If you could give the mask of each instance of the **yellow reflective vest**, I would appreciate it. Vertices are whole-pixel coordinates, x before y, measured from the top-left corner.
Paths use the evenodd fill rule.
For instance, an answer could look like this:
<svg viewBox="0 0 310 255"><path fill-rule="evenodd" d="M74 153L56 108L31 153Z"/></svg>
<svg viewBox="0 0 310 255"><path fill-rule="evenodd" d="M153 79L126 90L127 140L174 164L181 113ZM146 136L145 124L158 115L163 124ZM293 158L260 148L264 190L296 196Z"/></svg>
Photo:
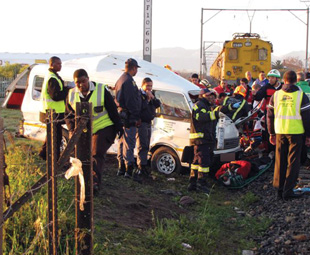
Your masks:
<svg viewBox="0 0 310 255"><path fill-rule="evenodd" d="M63 86L62 81L58 78L56 74L50 71L49 71L46 77L45 77L42 89L41 98L41 102L42 102L40 111L44 113L46 113L46 110L50 109L54 109L56 113L64 113L65 111L65 104L64 100L58 101L54 101L50 96L48 93L48 83L51 78L53 78L57 80L61 91L63 90Z"/></svg>
<svg viewBox="0 0 310 255"><path fill-rule="evenodd" d="M104 108L104 103L105 85L99 83L95 83L95 89L89 99L88 102L92 103L92 111L93 117L92 130L93 134L94 134L100 130L105 128L114 124L111 119L110 119L105 107ZM77 102L81 102L79 94L79 91L77 87L70 89L68 99L69 99L69 103L73 110L76 111L76 104Z"/></svg>
<svg viewBox="0 0 310 255"><path fill-rule="evenodd" d="M303 134L305 130L304 129L301 114L301 105L303 94L304 93L300 90L290 93L281 90L275 92L274 97L274 112L275 118L274 122L275 128L275 134Z"/></svg>

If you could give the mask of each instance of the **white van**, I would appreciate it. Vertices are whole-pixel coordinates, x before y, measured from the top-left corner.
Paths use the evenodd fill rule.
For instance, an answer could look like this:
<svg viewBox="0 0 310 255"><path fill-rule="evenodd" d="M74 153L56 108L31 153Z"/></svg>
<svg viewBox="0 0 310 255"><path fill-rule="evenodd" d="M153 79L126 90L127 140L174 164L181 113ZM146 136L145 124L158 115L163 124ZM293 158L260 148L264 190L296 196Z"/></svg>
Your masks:
<svg viewBox="0 0 310 255"><path fill-rule="evenodd" d="M189 141L191 110L193 105L199 94L199 88L180 76L160 66L141 60L137 59L140 67L137 74L134 78L138 86L141 85L142 81L145 77L150 77L153 81L153 89L157 98L161 100L161 105L152 124L152 134L150 146L150 157L152 169L167 174L180 171L182 166L187 166L180 161L184 147L189 145ZM6 97L2 107L21 109L23 116L20 129L20 134L28 138L44 141L46 134L46 129L45 124L40 122L39 118L40 100L40 96L44 77L49 67L47 64L37 64L31 66L16 78L8 88L6 92ZM70 60L63 62L62 69L59 74L68 85L72 85L74 71L81 68L85 69L90 76L90 80L107 84L113 93L114 84L124 71L124 63L128 57L113 55L106 55L100 56ZM218 160L225 162L235 159L240 150L239 143L239 136L238 131L234 123L227 117L226 119L224 137L224 149L215 151L215 156L218 156ZM115 143L108 152L113 153L117 153L117 143ZM64 125L64 140L68 137Z"/></svg>

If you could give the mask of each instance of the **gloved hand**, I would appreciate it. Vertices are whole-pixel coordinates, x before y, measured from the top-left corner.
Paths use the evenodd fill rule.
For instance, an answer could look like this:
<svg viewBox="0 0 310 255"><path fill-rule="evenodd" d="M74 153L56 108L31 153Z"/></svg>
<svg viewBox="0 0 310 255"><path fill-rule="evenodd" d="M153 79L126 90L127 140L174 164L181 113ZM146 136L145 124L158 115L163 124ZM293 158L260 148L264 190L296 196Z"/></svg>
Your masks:
<svg viewBox="0 0 310 255"><path fill-rule="evenodd" d="M239 102L232 104L232 108L234 109L238 109L240 107L241 103L242 102Z"/></svg>

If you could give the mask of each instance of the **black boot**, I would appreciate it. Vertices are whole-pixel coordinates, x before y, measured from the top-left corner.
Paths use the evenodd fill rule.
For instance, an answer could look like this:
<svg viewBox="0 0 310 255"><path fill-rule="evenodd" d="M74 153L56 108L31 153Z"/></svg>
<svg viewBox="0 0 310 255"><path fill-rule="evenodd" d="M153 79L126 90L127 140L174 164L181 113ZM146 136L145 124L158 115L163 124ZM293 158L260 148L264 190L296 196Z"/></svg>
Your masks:
<svg viewBox="0 0 310 255"><path fill-rule="evenodd" d="M125 175L126 169L126 167L124 163L122 162L123 163L119 163L119 168L117 174L117 176L121 176Z"/></svg>
<svg viewBox="0 0 310 255"><path fill-rule="evenodd" d="M304 193L293 192L295 191L292 190L287 191L283 192L283 200L285 201L289 201L287 200L292 199L301 198L302 197Z"/></svg>
<svg viewBox="0 0 310 255"><path fill-rule="evenodd" d="M133 181L135 181L141 184L142 184L142 176L140 172L140 170L136 169L133 174Z"/></svg>
<svg viewBox="0 0 310 255"><path fill-rule="evenodd" d="M210 191L207 186L207 180L206 182L207 174L205 173L200 172L198 173L197 190L198 190L208 195L209 195Z"/></svg>
<svg viewBox="0 0 310 255"><path fill-rule="evenodd" d="M146 166L144 165L140 165L138 169L139 169L138 174L139 175L142 177L149 177L149 173Z"/></svg>
<svg viewBox="0 0 310 255"><path fill-rule="evenodd" d="M126 166L126 171L124 175L125 178L131 178L133 173L133 165L128 165L130 166Z"/></svg>
<svg viewBox="0 0 310 255"><path fill-rule="evenodd" d="M197 170L195 170L191 169L189 181L189 184L187 188L188 191L196 191L197 189Z"/></svg>

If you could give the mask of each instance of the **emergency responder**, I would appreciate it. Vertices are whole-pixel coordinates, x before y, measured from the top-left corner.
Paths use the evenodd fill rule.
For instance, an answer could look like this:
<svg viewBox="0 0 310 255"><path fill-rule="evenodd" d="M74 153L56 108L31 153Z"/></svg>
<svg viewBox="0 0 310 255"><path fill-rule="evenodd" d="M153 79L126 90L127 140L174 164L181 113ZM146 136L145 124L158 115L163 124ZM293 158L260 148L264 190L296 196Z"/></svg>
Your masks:
<svg viewBox="0 0 310 255"><path fill-rule="evenodd" d="M281 77L281 76L280 72L276 69L271 69L267 75L268 79L269 82L264 86L263 85L259 91L258 90L253 100L260 101L263 99L265 99L267 105L269 104L269 100L276 90L278 90L282 87L279 86L279 81Z"/></svg>
<svg viewBox="0 0 310 255"><path fill-rule="evenodd" d="M211 85L207 79L202 79L204 80L201 80L197 86L198 86L202 89L207 88L211 88Z"/></svg>
<svg viewBox="0 0 310 255"><path fill-rule="evenodd" d="M274 145L276 145L276 155L274 173L273 186L278 189L278 198L286 200L292 198L300 197L300 194L296 194L292 191L296 185L300 167L300 158L302 141L303 143L302 137L305 132L306 138L305 145L310 146L310 106L308 97L295 85L297 78L295 71L288 71L283 75L284 83L281 90L275 92L271 98L268 107L268 128L270 135L270 142Z"/></svg>
<svg viewBox="0 0 310 255"><path fill-rule="evenodd" d="M240 81L240 85L236 87L236 89L234 91L235 94L238 90L238 94L242 95L245 100L246 100L249 105L252 105L253 99L252 93L252 89L248 84L248 79L246 78L242 78Z"/></svg>
<svg viewBox="0 0 310 255"><path fill-rule="evenodd" d="M141 89L141 124L137 131L137 154L138 176L148 176L149 174L147 170L147 158L149 149L151 134L151 121L155 118L156 108L160 107L161 103L159 99L156 98L154 93L152 92L153 82L149 77L143 78Z"/></svg>
<svg viewBox="0 0 310 255"><path fill-rule="evenodd" d="M66 124L71 135L75 128L75 121L74 117L76 109L76 102L88 102L92 103L92 112L93 116L92 129L92 152L94 176L94 191L96 192L100 189L105 157L107 151L114 142L117 133L119 137L123 135L123 128L114 100L112 96L103 84L90 81L88 74L84 69L79 69L74 72L73 78L76 86L69 91L66 107Z"/></svg>
<svg viewBox="0 0 310 255"><path fill-rule="evenodd" d="M232 104L238 102L240 102L240 106L236 111L232 112L228 112L227 115L230 118L234 121L242 117L244 117L248 116L248 113L250 109L248 104L245 99L246 93L245 89L240 84L235 90L232 97L226 97L223 102L223 105L227 105Z"/></svg>
<svg viewBox="0 0 310 255"><path fill-rule="evenodd" d="M254 100L259 101L260 101L265 98L265 102L262 106L260 110L264 112L266 120L267 111L267 107L266 107L269 103L271 97L277 90L281 89L281 85L279 85L281 76L280 72L276 69L271 69L267 75L269 82L269 83L264 86L262 86L260 90L253 96ZM273 152L275 151L275 147L269 142L269 135L268 130L265 123L265 125L263 128L263 139L268 145L268 150L269 152Z"/></svg>
<svg viewBox="0 0 310 255"><path fill-rule="evenodd" d="M62 67L62 63L59 57L54 56L49 59L49 67L48 72L44 79L41 96L41 103L42 101L40 112L40 121L44 123L46 120L46 110L51 109L55 110L56 114L57 114L56 118L57 120L56 124L57 142L57 159L60 155L60 151L62 136L62 124L64 124L65 101L69 88L64 86L64 82L58 74ZM46 139L38 155L43 159L46 160Z"/></svg>
<svg viewBox="0 0 310 255"><path fill-rule="evenodd" d="M116 83L115 88L115 101L122 119L124 123L124 136L119 140L118 149L118 153L119 169L117 173L118 177L123 175L127 178L131 178L134 171L135 161L134 154L134 150L136 142L136 135L137 129L141 124L140 114L141 110L141 104L140 93L138 88L133 78L137 73L140 67L135 59L129 58L125 63L125 72L121 76ZM135 171L136 176L138 171Z"/></svg>
<svg viewBox="0 0 310 255"><path fill-rule="evenodd" d="M220 114L220 112L226 113L232 111L236 109L240 106L240 102L235 103L232 105L223 106L219 106L215 109L211 111L211 104L210 102L215 93L207 89L202 89L199 96L198 102L194 106L192 112L190 136L190 142L193 147L194 145L194 157L193 161L191 165L191 169L188 190L191 191L195 190L199 190L209 195L209 190L207 186L206 179L207 175L209 172L213 157L213 151L215 144L216 140L215 127Z"/></svg>

